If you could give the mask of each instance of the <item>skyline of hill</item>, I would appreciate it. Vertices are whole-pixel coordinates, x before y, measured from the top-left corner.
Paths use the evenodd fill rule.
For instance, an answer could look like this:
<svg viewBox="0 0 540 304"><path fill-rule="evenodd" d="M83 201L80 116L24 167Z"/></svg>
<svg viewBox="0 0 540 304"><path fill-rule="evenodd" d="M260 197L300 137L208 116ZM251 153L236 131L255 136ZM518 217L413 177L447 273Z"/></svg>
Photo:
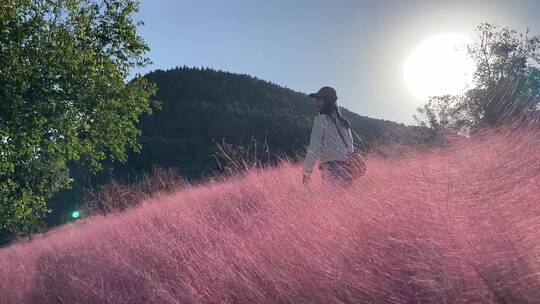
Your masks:
<svg viewBox="0 0 540 304"><path fill-rule="evenodd" d="M302 153L309 140L312 123L312 118L315 114L314 103L307 95L246 74L238 74L208 69L179 67L167 70L156 70L144 76L158 85L156 99L163 102L162 109L153 114L143 117L140 124L142 132L141 140L143 147L140 155L131 155L128 162L139 168L149 169L148 160L157 160L159 164L167 167L175 165L190 177L209 172L200 166L212 161L211 155L215 152L213 140L218 142L222 140L236 146L247 145L252 138L259 142L266 142L274 154L281 152L287 155ZM413 132L414 128L390 121L366 117L342 108L343 115L350 120L353 128L360 138L355 138L356 143L361 149L366 150L376 141L388 143L395 142L415 143L419 140ZM187 151L188 144L196 150ZM186 157L178 157L181 153ZM208 170L216 170L215 166Z"/></svg>

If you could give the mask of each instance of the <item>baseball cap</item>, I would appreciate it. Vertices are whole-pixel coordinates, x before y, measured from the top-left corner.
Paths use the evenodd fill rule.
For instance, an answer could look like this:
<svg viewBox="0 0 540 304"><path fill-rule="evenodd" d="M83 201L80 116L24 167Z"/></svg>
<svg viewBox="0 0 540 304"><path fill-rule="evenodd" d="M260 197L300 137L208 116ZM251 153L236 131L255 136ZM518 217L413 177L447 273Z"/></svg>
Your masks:
<svg viewBox="0 0 540 304"><path fill-rule="evenodd" d="M337 94L335 89L331 87L327 86L323 87L316 93L313 93L309 94L309 97L313 98L322 97L329 97L337 99Z"/></svg>

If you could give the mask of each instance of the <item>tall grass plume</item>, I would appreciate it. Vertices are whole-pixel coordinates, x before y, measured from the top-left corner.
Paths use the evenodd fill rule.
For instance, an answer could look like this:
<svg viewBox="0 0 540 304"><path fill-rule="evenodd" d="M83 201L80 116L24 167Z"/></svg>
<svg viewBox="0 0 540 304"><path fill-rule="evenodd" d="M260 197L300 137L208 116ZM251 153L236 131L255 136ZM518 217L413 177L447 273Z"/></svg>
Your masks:
<svg viewBox="0 0 540 304"><path fill-rule="evenodd" d="M182 186L175 192L160 192L125 212L94 216L0 250L0 298L2 303L524 303L540 303L540 130L537 123L523 126L486 130L470 137L456 136L439 146L401 149L395 156L368 154L369 172L347 192L321 188L320 176L316 173L311 184L303 185L301 181L301 165L284 160L279 166L260 169L252 168L242 175L215 183Z"/></svg>

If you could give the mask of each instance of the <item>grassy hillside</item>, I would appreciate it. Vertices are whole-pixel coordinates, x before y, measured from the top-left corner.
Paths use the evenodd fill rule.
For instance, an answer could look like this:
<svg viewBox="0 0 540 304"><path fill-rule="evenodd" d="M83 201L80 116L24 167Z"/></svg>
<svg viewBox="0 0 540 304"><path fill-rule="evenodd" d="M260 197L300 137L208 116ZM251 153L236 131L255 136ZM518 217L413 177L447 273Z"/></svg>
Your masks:
<svg viewBox="0 0 540 304"><path fill-rule="evenodd" d="M538 189L540 182L540 134L537 126L485 132L472 138L452 138L446 147L422 151L411 148L400 152L400 156L380 158L373 155L368 158L369 174L357 182L349 193L321 189L318 173L310 186L301 185L300 166L285 161L278 167L252 171L242 178L184 188L171 195L156 196L139 207L120 214L94 217L67 225L31 241L0 250L0 298L3 303L357 303L536 303L540 297L540 196Z"/></svg>

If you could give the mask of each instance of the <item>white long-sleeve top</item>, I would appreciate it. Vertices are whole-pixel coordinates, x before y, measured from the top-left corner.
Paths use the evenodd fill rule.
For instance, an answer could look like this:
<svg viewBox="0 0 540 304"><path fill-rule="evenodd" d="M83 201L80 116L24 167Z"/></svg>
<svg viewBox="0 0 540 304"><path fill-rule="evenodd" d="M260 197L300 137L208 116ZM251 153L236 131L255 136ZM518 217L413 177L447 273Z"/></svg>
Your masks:
<svg viewBox="0 0 540 304"><path fill-rule="evenodd" d="M326 114L317 114L314 119L309 145L304 164L304 174L311 175L315 161L318 159L320 163L333 160L343 160L348 152L354 150L351 130L344 127L333 113L332 117ZM332 119L335 118L338 126L349 147L346 147L338 133L335 125Z"/></svg>

